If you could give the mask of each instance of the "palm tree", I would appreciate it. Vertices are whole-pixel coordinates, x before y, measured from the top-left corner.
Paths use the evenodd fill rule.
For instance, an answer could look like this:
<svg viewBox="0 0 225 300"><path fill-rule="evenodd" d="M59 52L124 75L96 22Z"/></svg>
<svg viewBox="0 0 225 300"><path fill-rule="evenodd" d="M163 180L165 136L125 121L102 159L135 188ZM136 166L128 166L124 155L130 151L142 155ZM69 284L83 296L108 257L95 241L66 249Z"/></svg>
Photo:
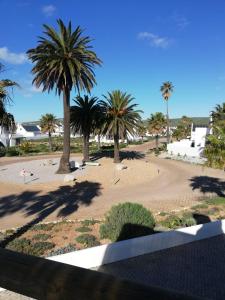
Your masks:
<svg viewBox="0 0 225 300"><path fill-rule="evenodd" d="M160 90L165 101L166 101L167 113L166 115L167 119L167 143L171 142L170 141L170 137L169 122L169 114L168 105L168 101L172 93L174 88L171 82L167 81L168 82L164 82L161 87Z"/></svg>
<svg viewBox="0 0 225 300"><path fill-rule="evenodd" d="M128 134L135 135L139 127L141 119L140 114L142 111L134 109L138 105L131 102L135 99L131 95L126 93L119 90L115 90L110 93L109 91L107 95L102 96L106 99L103 101L101 101L101 104L106 117L105 123L103 127L103 131L105 134L109 134L113 136L114 140L114 163L120 163L119 146L119 139L124 137Z"/></svg>
<svg viewBox="0 0 225 300"><path fill-rule="evenodd" d="M39 39L37 47L27 51L28 56L35 65L32 70L32 72L35 76L32 82L38 87L42 87L42 90L49 92L54 89L58 95L63 94L64 122L64 135L63 152L57 173L66 173L70 172L69 158L70 156L70 94L73 87L80 93L81 90L85 90L89 93L96 82L93 69L96 65L100 65L101 61L91 49L89 36L83 36L83 32L79 26L72 32L72 26L70 21L67 27L64 25L63 21L59 19L57 21L59 28L59 32L47 25L43 25L45 30L44 32L45 36Z"/></svg>
<svg viewBox="0 0 225 300"><path fill-rule="evenodd" d="M41 130L43 133L47 133L49 138L49 149L52 153L52 133L54 133L56 129L57 125L59 125L59 123L57 119L53 114L48 114L48 113L46 114L41 116L40 123Z"/></svg>
<svg viewBox="0 0 225 300"><path fill-rule="evenodd" d="M173 133L173 137L174 137L178 140L182 139L186 139L187 137L191 135L191 131L192 119L186 116L182 116L182 117L179 121L176 128Z"/></svg>
<svg viewBox="0 0 225 300"><path fill-rule="evenodd" d="M163 134L164 131L166 127L167 122L164 116L161 112L156 112L155 114L151 114L151 116L148 120L148 129L150 133L155 135L156 147L157 151L158 150L159 140L159 135Z"/></svg>
<svg viewBox="0 0 225 300"><path fill-rule="evenodd" d="M15 132L16 128L15 120L13 115L10 113L8 113L5 111L1 119L0 120L1 132L4 127L9 133L9 140L7 142L7 147L11 146L10 145L10 139L12 138L12 134Z"/></svg>
<svg viewBox="0 0 225 300"><path fill-rule="evenodd" d="M83 97L79 96L78 95L74 101L75 105L71 107L71 127L75 133L78 132L83 136L83 161L85 162L90 160L89 153L89 141L91 133L93 133L99 118L100 118L102 113L98 98L96 97L90 97L90 98L86 95Z"/></svg>
<svg viewBox="0 0 225 300"><path fill-rule="evenodd" d="M146 136L147 129L144 122L142 120L139 125L139 127L137 131L138 136L142 137L141 138L142 144L144 140L144 138L145 134Z"/></svg>

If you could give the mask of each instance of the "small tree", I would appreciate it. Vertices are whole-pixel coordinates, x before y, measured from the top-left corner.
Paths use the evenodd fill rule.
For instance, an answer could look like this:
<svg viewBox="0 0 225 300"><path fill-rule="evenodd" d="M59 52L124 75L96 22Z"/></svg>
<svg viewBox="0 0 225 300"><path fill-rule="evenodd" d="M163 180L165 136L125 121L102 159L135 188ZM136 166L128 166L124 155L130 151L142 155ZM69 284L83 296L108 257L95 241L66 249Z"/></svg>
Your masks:
<svg viewBox="0 0 225 300"><path fill-rule="evenodd" d="M148 120L148 129L150 133L155 135L156 147L157 151L158 150L159 142L159 135L163 134L164 131L166 127L167 122L164 116L161 112L156 112L155 114L151 114L151 116Z"/></svg>
<svg viewBox="0 0 225 300"><path fill-rule="evenodd" d="M53 114L46 114L41 116L40 123L41 130L43 133L47 133L49 138L49 150L52 151L52 134L55 133L56 128L59 124L58 120L56 118Z"/></svg>
<svg viewBox="0 0 225 300"><path fill-rule="evenodd" d="M127 133L132 134L130 135L135 135L139 127L140 122L141 118L140 116L141 110L135 110L136 105L131 102L135 99L131 95L126 93L119 90L115 90L110 93L109 91L107 95L104 95L105 101L101 101L101 105L102 105L105 116L105 123L103 126L103 132L106 134L111 134L114 138L114 163L120 163L119 146L119 139L124 138Z"/></svg>
<svg viewBox="0 0 225 300"><path fill-rule="evenodd" d="M80 132L81 135L82 133L83 139L83 162L88 161L90 160L89 153L89 144L90 134L93 133L98 123L98 119L100 119L102 114L101 108L97 97L90 97L90 99L87 95L83 97L79 96L74 100L75 104L75 105L71 107L71 126L73 131L76 132Z"/></svg>
<svg viewBox="0 0 225 300"><path fill-rule="evenodd" d="M178 124L176 129L174 130L173 135L177 140L184 139L191 135L191 129L192 119L186 116L183 116L180 120Z"/></svg>

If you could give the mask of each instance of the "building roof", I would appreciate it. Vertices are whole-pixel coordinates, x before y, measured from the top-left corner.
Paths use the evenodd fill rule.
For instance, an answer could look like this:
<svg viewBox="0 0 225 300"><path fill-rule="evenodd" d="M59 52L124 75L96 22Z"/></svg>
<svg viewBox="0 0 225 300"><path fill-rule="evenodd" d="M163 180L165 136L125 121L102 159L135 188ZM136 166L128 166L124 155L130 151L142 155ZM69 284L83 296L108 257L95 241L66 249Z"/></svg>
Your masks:
<svg viewBox="0 0 225 300"><path fill-rule="evenodd" d="M40 129L35 125L26 125L22 124L23 127L26 131L31 132L40 132Z"/></svg>

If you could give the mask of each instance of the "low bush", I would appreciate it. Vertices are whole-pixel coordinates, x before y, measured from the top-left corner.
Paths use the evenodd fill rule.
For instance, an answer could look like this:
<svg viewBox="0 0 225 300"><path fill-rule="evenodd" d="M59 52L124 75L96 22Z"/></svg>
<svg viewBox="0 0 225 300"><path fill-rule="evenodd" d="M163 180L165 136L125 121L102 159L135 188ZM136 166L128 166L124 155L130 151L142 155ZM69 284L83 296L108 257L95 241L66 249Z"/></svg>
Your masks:
<svg viewBox="0 0 225 300"><path fill-rule="evenodd" d="M71 252L76 251L76 249L75 245L71 244L70 244L66 246L55 250L50 252L48 256L54 256L63 254Z"/></svg>
<svg viewBox="0 0 225 300"><path fill-rule="evenodd" d="M16 147L8 147L10 148L6 149L6 154L4 154L8 157L21 155L20 154L20 150Z"/></svg>
<svg viewBox="0 0 225 300"><path fill-rule="evenodd" d="M225 197L217 197L210 199L206 200L206 203L209 205L225 205Z"/></svg>
<svg viewBox="0 0 225 300"><path fill-rule="evenodd" d="M23 238L19 238L21 239L16 239L10 242L6 247L6 248L10 250L27 254L30 254L31 248L31 241L29 239Z"/></svg>
<svg viewBox="0 0 225 300"><path fill-rule="evenodd" d="M82 226L84 227L81 227L75 228L75 231L80 232L89 232L92 230L88 227Z"/></svg>
<svg viewBox="0 0 225 300"><path fill-rule="evenodd" d="M98 241L94 235L87 234L83 234L79 236L76 239L77 242L87 247L92 247L100 245L99 241Z"/></svg>
<svg viewBox="0 0 225 300"><path fill-rule="evenodd" d="M193 210L203 209L207 209L208 207L208 205L204 203L203 204L199 204L192 207L190 208Z"/></svg>
<svg viewBox="0 0 225 300"><path fill-rule="evenodd" d="M6 155L6 148L4 146L0 145L0 157L2 157Z"/></svg>
<svg viewBox="0 0 225 300"><path fill-rule="evenodd" d="M48 231L52 230L55 224L51 223L47 223L49 224L37 224L32 227L31 230L36 231L42 230L43 231Z"/></svg>
<svg viewBox="0 0 225 300"><path fill-rule="evenodd" d="M100 235L102 239L107 238L113 241L118 241L128 239L153 233L153 229L155 225L155 221L153 216L150 211L149 211L141 205L136 203L131 203L127 202L113 206L107 215L104 224L101 225L100 230Z"/></svg>
<svg viewBox="0 0 225 300"><path fill-rule="evenodd" d="M30 240L25 238L19 238L21 239L16 239L9 243L6 247L8 249L26 254L35 255L35 256L39 256L43 255L46 251L51 249L55 247L55 244L50 242L40 241L33 244L32 244Z"/></svg>
<svg viewBox="0 0 225 300"><path fill-rule="evenodd" d="M192 213L188 212L190 213L185 212L187 213L184 213L181 219L181 225L185 227L193 226L197 224L197 222L195 218L194 218Z"/></svg>
<svg viewBox="0 0 225 300"><path fill-rule="evenodd" d="M167 227L171 229L174 229L179 227L183 224L182 223L181 219L177 216L172 214L173 215L170 215L167 217L162 221L161 222L162 226Z"/></svg>
<svg viewBox="0 0 225 300"><path fill-rule="evenodd" d="M88 219L81 221L81 224L84 226L89 226L93 225L97 223L99 223L99 221L94 219Z"/></svg>
<svg viewBox="0 0 225 300"><path fill-rule="evenodd" d="M46 241L51 238L51 235L43 233L39 233L41 234L37 234L32 237L32 240L42 241Z"/></svg>
<svg viewBox="0 0 225 300"><path fill-rule="evenodd" d="M51 242L41 241L37 242L32 245L33 250L32 248L32 253L28 253L30 254L38 256L43 255L46 251L51 249L55 247L55 244Z"/></svg>

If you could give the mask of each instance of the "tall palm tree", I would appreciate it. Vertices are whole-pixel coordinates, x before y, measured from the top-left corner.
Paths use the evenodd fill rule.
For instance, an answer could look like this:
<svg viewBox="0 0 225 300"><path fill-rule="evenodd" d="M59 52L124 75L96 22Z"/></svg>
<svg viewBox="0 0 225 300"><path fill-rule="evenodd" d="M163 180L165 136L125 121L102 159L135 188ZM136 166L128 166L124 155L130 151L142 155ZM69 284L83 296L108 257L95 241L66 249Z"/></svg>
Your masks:
<svg viewBox="0 0 225 300"><path fill-rule="evenodd" d="M74 132L79 132L83 137L83 161L85 162L90 160L89 153L89 141L91 133L93 133L96 127L98 120L101 116L102 113L98 98L96 97L88 97L86 94L84 97L78 96L74 99L75 105L71 107L71 127Z"/></svg>
<svg viewBox="0 0 225 300"><path fill-rule="evenodd" d="M124 137L128 134L135 135L138 129L141 120L140 113L143 111L139 110L135 110L135 108L138 105L131 102L135 99L131 95L126 93L119 90L115 90L110 93L109 91L107 95L102 96L106 99L100 103L103 107L103 110L106 116L106 120L103 129L103 133L112 135L114 139L114 163L120 163L119 146L119 139Z"/></svg>
<svg viewBox="0 0 225 300"><path fill-rule="evenodd" d="M93 69L96 65L100 65L101 61L91 49L89 36L83 36L83 32L79 26L73 31L72 26L70 21L67 27L64 25L63 21L59 19L57 21L59 28L58 32L53 28L47 25L43 25L45 30L44 33L45 37L39 38L38 45L37 47L27 51L28 56L34 64L32 72L35 76L32 82L38 87L42 87L42 90L49 92L54 89L58 95L63 94L64 122L64 135L63 152L57 173L66 173L70 172L69 158L70 156L70 94L73 87L80 93L81 90L85 90L89 93L96 82Z"/></svg>
<svg viewBox="0 0 225 300"><path fill-rule="evenodd" d="M170 141L170 137L169 120L169 116L168 101L173 91L174 87L172 83L168 81L166 82L164 82L160 88L160 90L164 99L166 102L166 106L167 114L166 112L167 122L167 143L171 142Z"/></svg>
<svg viewBox="0 0 225 300"><path fill-rule="evenodd" d="M56 128L59 124L58 120L57 119L53 114L48 114L48 113L46 114L41 116L40 123L41 130L43 133L47 133L49 138L49 149L52 153L52 134L55 132Z"/></svg>
<svg viewBox="0 0 225 300"><path fill-rule="evenodd" d="M150 133L155 135L156 147L157 151L158 150L159 142L159 135L163 134L164 131L166 127L167 122L164 116L161 112L156 112L155 114L151 114L151 116L148 120L148 129Z"/></svg>
<svg viewBox="0 0 225 300"><path fill-rule="evenodd" d="M5 111L1 119L0 120L1 131L4 129L2 128L6 129L9 134L9 138L7 142L7 147L11 146L10 145L10 139L12 138L12 134L16 131L16 125L14 117L12 114Z"/></svg>

